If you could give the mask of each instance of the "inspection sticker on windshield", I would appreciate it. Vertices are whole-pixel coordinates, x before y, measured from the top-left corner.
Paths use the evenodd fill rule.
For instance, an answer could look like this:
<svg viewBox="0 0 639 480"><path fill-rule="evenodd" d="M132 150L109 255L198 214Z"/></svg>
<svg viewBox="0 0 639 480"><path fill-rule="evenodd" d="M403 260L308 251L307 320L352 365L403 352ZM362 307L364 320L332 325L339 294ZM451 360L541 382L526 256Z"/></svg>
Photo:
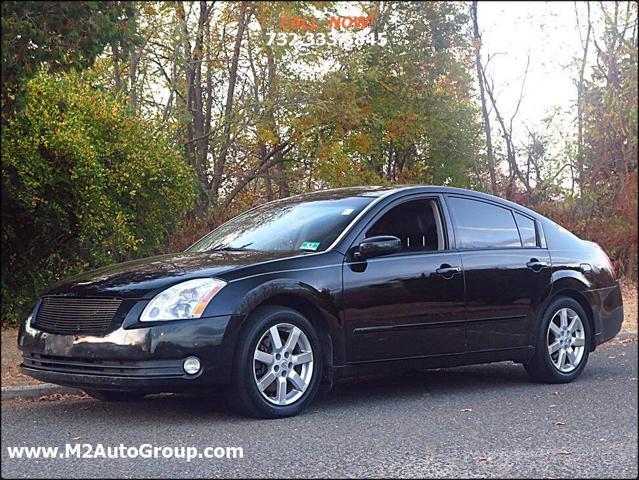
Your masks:
<svg viewBox="0 0 639 480"><path fill-rule="evenodd" d="M315 251L319 247L320 243L321 242L303 242L300 247L300 249L304 250L308 250Z"/></svg>
<svg viewBox="0 0 639 480"><path fill-rule="evenodd" d="M351 214L354 210L353 208L345 208L341 213L341 215L347 216Z"/></svg>

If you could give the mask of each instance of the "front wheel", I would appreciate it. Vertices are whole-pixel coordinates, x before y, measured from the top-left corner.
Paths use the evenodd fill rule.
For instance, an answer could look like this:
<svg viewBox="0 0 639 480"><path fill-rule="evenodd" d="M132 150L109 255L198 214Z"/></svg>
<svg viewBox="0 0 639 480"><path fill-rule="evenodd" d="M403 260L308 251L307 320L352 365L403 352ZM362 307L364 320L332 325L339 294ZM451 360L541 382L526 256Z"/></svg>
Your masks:
<svg viewBox="0 0 639 480"><path fill-rule="evenodd" d="M585 367L588 359L592 334L587 315L579 303L570 297L561 297L552 302L545 311L541 321L534 356L529 362L524 364L525 369L533 379L548 383L563 383L572 382L581 374Z"/></svg>
<svg viewBox="0 0 639 480"><path fill-rule="evenodd" d="M248 320L247 329L238 341L232 375L232 385L228 395L229 404L243 414L260 418L280 418L295 415L305 408L313 399L319 387L322 371L322 358L320 341L311 323L300 313L287 307L265 306L255 311Z"/></svg>

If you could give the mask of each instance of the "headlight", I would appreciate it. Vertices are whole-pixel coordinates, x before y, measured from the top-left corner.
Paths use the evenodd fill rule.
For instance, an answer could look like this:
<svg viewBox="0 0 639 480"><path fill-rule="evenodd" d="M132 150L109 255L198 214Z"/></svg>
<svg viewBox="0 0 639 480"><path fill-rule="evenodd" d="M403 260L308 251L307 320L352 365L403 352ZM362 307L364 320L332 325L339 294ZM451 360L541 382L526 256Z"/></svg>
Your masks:
<svg viewBox="0 0 639 480"><path fill-rule="evenodd" d="M154 297L145 308L140 317L140 321L157 321L199 318L210 301L226 284L223 280L208 278L201 278L182 282L167 289Z"/></svg>
<svg viewBox="0 0 639 480"><path fill-rule="evenodd" d="M25 322L25 332L31 335L35 335L37 333L35 329L31 326L33 319L37 306L36 306L33 311L27 318Z"/></svg>

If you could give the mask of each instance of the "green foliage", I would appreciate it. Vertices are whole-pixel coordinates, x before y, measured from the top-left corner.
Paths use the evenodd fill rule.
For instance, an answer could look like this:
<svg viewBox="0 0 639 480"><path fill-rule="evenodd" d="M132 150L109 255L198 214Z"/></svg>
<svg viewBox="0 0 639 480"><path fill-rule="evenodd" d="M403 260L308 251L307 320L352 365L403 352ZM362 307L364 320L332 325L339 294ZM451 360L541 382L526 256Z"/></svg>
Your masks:
<svg viewBox="0 0 639 480"><path fill-rule="evenodd" d="M615 264L618 273L637 281L637 178L637 132L638 62L636 29L629 29L628 25L637 25L638 8L636 1L623 4L601 2L592 9L601 17L603 28L593 29L596 60L586 70L584 89L581 103L583 130L582 148L577 144L576 152L566 152L565 158L573 159L578 168L581 160L584 175L576 175L579 192L568 196L554 175L546 185L554 185L557 192L545 191L548 202L538 207L545 213L581 237L597 242L604 248ZM551 163L541 153L536 162L547 166Z"/></svg>
<svg viewBox="0 0 639 480"><path fill-rule="evenodd" d="M51 70L81 69L90 66L107 44L126 43L134 28L133 17L134 2L101 1L53 2L35 1L3 1L1 22L2 32L2 81L3 119L8 111L8 106L21 97L19 90L21 84L33 76L44 63Z"/></svg>
<svg viewBox="0 0 639 480"><path fill-rule="evenodd" d="M445 184L480 189L489 182L477 99L473 87L474 58L467 4L460 2L358 2L354 9L375 18L375 27L365 33L385 35L387 44L340 44L269 43L269 34L281 32L279 21L282 15L316 17L345 14L338 2L41 2L2 2L2 284L3 318L15 321L29 311L36 295L55 279L99 265L185 246L228 217L265 200L321 188L366 184L417 183ZM588 65L582 103L583 139L576 142L570 127L574 111L517 141L515 160L525 178L506 177L503 136L494 133L497 185L517 201L539 209L582 236L602 243L623 272L636 272L637 96L637 59L636 36L636 3L620 8L600 3L605 28L597 28L596 64ZM197 182L189 164L198 171L202 193L198 207L186 219L186 229L177 230L196 200ZM236 54L235 40L241 6L246 6L247 24ZM235 55L239 60L236 88L229 94L230 66ZM220 188L213 194L211 172L220 165ZM579 160L583 163L585 183L574 182ZM335 32L342 39L355 37L354 31ZM61 77L67 70L84 72Z"/></svg>
<svg viewBox="0 0 639 480"><path fill-rule="evenodd" d="M37 294L51 282L75 272L136 256L150 255L159 251L170 233L179 227L179 220L192 208L195 197L195 182L192 170L183 160L180 153L158 126L128 113L125 106L91 86L86 79L74 74L60 77L40 73L28 83L25 107L9 120L2 132L2 297L4 320L15 321L28 312Z"/></svg>
<svg viewBox="0 0 639 480"><path fill-rule="evenodd" d="M631 279L636 283L638 266L637 259L639 248L637 222L638 209L637 170L627 180L625 187L625 195L617 198L613 205L608 204L610 193L603 188L596 192L589 191L579 197L568 197L563 201L547 202L533 206L536 210L552 219L580 237L598 243L606 252L614 263L618 275Z"/></svg>
<svg viewBox="0 0 639 480"><path fill-rule="evenodd" d="M387 182L444 184L466 187L472 186L478 163L481 133L477 107L472 99L471 47L465 27L468 21L464 5L445 2L388 3L387 10L378 21L389 42L384 46L366 44L348 53L345 65L322 80L320 97L309 106L308 123L317 122L316 129L321 132L317 142L311 139L309 155L315 156L316 178L328 186L341 186L366 183L378 184Z"/></svg>

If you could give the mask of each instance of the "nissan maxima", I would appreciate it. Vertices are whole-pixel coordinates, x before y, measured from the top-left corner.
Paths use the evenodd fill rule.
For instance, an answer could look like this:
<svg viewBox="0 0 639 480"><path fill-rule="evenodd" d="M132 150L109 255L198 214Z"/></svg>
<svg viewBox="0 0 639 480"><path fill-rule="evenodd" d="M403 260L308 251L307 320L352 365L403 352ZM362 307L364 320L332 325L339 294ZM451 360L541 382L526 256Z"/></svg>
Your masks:
<svg viewBox="0 0 639 480"><path fill-rule="evenodd" d="M574 381L584 370L590 353L619 332L623 318L622 298L611 261L597 244L580 239L548 219L524 207L489 195L456 188L412 186L408 187L362 187L321 191L270 202L248 211L223 224L182 252L116 264L73 277L53 286L41 298L20 329L18 341L23 354L22 371L39 380L82 388L91 396L103 400L136 399L150 393L189 391L202 393L224 389L231 405L249 416L273 418L295 415L309 405L320 388L328 390L335 379L381 371L422 369L501 361L520 362L535 381L558 383Z"/></svg>

